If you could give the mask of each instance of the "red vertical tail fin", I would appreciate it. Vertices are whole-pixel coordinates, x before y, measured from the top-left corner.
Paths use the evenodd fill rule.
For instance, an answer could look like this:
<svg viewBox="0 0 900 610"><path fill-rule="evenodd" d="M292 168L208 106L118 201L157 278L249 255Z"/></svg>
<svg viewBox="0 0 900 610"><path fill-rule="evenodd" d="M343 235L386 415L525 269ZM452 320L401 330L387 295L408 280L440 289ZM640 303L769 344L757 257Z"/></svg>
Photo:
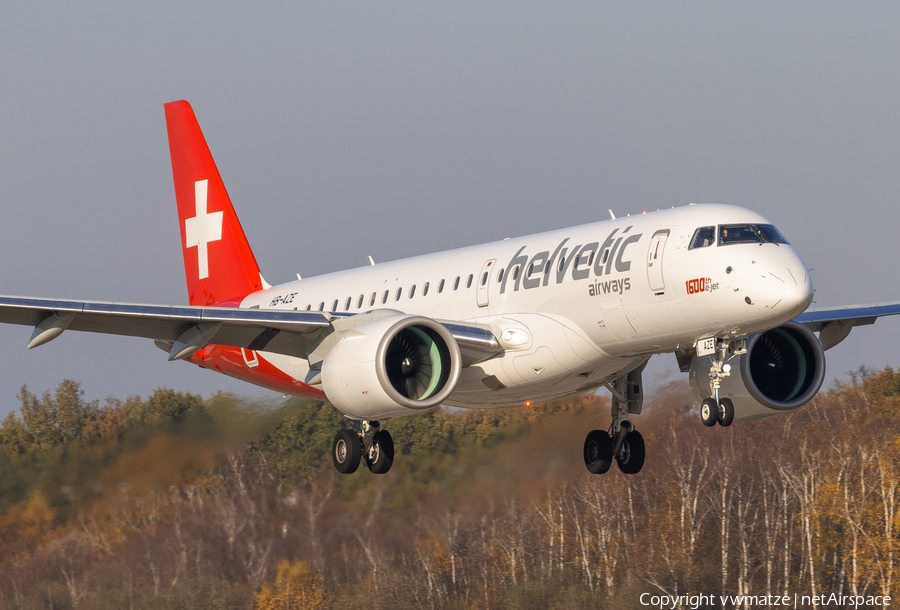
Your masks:
<svg viewBox="0 0 900 610"><path fill-rule="evenodd" d="M164 104L182 243L187 286L191 305L236 305L247 295L263 288L263 281L256 261L230 200L190 104L183 100Z"/></svg>

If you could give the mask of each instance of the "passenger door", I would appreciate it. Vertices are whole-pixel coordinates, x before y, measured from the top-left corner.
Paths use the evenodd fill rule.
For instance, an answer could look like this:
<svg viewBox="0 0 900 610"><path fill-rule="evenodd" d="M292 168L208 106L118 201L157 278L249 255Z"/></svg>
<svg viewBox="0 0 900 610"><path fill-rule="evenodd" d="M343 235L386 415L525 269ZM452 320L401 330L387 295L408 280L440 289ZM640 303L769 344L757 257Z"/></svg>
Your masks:
<svg viewBox="0 0 900 610"><path fill-rule="evenodd" d="M662 230L654 233L650 243L647 262L647 270L650 288L655 295L660 295L664 293L665 289L665 285L663 271L663 257L666 241L669 234L669 230Z"/></svg>

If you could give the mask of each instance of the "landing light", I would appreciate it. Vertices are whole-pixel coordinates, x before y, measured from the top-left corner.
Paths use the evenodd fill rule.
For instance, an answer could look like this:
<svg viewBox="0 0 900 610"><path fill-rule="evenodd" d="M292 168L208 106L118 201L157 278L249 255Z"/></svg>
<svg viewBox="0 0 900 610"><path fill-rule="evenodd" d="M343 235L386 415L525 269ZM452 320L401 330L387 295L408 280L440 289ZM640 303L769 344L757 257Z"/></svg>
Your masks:
<svg viewBox="0 0 900 610"><path fill-rule="evenodd" d="M526 401L525 405L526 407L530 407L531 405L531 401Z"/></svg>
<svg viewBox="0 0 900 610"><path fill-rule="evenodd" d="M729 373L731 369L731 365L726 363L727 364L724 364L722 368L723 372L728 373Z"/></svg>
<svg viewBox="0 0 900 610"><path fill-rule="evenodd" d="M516 346L528 343L529 337L525 331L517 329L505 329L501 335L501 340L508 345Z"/></svg>

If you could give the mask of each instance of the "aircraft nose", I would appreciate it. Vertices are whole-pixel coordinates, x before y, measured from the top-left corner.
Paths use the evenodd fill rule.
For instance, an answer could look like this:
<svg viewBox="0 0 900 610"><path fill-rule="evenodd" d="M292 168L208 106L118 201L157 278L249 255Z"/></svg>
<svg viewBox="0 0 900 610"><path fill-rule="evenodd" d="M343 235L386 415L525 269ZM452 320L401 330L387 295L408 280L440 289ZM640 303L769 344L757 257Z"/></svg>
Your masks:
<svg viewBox="0 0 900 610"><path fill-rule="evenodd" d="M770 296L770 308L774 311L786 314L793 318L802 313L811 304L814 292L812 282L807 268L801 261L781 268L776 268L768 273L776 288Z"/></svg>

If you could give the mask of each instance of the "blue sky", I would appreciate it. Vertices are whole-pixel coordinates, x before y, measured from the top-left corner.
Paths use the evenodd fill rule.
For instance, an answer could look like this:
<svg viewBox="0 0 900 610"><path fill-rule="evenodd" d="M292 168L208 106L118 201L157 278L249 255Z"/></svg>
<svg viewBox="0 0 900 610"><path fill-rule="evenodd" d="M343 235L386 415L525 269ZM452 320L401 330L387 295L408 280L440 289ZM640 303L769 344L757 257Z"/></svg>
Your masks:
<svg viewBox="0 0 900 610"><path fill-rule="evenodd" d="M178 304L186 299L162 104L188 98L197 114L266 279L272 283L366 264L368 254L381 261L599 220L612 208L618 215L696 202L728 202L752 208L768 216L796 247L812 270L819 306L900 300L897 277L900 170L900 6L895 3L565 3L264 2L246 6L209 2L36 2L0 7L0 261L0 294ZM260 390L184 363L172 363L149 341L68 333L40 349L25 351L30 328L1 326L0 415L16 406L15 394L23 383L38 393L69 377L82 382L88 398L147 394L160 385L209 395L217 389L256 395ZM900 318L855 331L828 355L828 380L859 366L899 365ZM672 355L653 359L651 378L676 365Z"/></svg>

